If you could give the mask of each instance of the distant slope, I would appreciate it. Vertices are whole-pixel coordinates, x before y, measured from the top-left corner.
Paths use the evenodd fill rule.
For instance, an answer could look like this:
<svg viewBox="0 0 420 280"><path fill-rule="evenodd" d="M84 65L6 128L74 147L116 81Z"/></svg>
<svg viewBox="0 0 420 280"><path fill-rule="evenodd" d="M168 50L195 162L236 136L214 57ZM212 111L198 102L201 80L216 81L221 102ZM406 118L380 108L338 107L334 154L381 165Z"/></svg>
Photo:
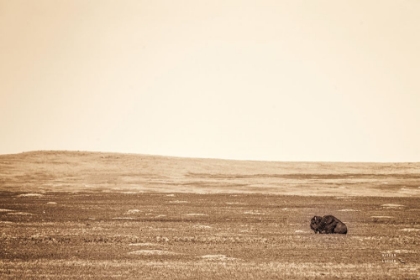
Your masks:
<svg viewBox="0 0 420 280"><path fill-rule="evenodd" d="M152 192L176 192L209 193L221 192L232 193L265 193L289 195L344 196L350 195L361 196L413 196L420 197L420 163L336 163L314 162L279 162L241 161L210 159L198 159L126 154L86 152L50 151L38 151L9 155L0 155L0 191L39 192L79 192L83 191Z"/></svg>

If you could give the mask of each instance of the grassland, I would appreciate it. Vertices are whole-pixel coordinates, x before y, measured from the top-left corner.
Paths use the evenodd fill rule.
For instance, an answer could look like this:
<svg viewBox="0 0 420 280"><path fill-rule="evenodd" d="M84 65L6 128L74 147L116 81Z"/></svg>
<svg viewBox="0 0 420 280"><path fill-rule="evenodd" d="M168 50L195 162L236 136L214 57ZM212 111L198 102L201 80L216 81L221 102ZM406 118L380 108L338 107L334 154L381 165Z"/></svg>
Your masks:
<svg viewBox="0 0 420 280"><path fill-rule="evenodd" d="M253 162L158 157L150 156L77 152L34 152L15 155L0 155L0 279L52 278L57 279L86 278L165 279L418 279L420 272L420 163L387 164L369 163L299 163ZM310 218L315 215L333 214L347 224L350 232L346 235L315 235L309 228Z"/></svg>

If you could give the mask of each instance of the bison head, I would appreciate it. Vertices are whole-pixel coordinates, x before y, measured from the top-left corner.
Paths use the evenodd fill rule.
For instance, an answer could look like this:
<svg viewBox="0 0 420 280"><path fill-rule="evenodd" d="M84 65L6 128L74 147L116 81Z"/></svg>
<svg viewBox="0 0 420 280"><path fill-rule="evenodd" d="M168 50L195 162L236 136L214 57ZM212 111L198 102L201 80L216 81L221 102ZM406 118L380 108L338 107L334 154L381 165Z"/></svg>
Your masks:
<svg viewBox="0 0 420 280"><path fill-rule="evenodd" d="M311 226L311 229L316 233L320 231L318 229L322 220L322 217L318 216L314 216L311 220L310 228Z"/></svg>

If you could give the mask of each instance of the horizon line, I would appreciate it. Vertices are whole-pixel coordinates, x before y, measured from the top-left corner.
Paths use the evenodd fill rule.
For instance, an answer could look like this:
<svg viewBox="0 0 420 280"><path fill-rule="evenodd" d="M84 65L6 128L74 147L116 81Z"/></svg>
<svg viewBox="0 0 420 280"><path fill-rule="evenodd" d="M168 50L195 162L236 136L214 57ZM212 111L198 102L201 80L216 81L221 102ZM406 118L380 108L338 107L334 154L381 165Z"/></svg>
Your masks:
<svg viewBox="0 0 420 280"><path fill-rule="evenodd" d="M274 160L252 159L243 159L227 158L205 157L199 157L185 156L173 155L155 154L141 153L127 152L105 151L79 150L30 150L14 153L0 154L0 156L6 156L23 154L28 153L66 153L85 153L108 154L131 155L158 157L174 158L183 159L190 159L213 160L233 161L252 162L267 162L290 163L356 163L374 164L376 163L380 164L405 163L420 163L420 161L339 161L317 160Z"/></svg>

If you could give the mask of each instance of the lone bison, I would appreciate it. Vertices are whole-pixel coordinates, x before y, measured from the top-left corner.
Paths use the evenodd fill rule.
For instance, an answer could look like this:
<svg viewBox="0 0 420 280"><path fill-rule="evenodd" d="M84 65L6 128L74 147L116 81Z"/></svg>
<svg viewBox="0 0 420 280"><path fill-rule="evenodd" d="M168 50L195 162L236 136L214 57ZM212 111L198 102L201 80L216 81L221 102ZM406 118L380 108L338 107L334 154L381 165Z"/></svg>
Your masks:
<svg viewBox="0 0 420 280"><path fill-rule="evenodd" d="M347 227L345 224L335 217L331 215L327 215L322 217L318 216L314 216L311 220L310 228L316 233L333 234L347 234Z"/></svg>

